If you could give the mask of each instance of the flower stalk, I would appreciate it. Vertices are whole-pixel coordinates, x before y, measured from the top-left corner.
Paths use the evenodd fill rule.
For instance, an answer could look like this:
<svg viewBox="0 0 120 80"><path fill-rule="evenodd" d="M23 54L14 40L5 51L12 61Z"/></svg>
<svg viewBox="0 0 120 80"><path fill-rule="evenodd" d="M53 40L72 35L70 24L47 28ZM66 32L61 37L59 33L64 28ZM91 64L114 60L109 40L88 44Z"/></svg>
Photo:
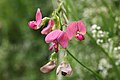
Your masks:
<svg viewBox="0 0 120 80"><path fill-rule="evenodd" d="M102 49L101 50L108 58L114 68L113 68L116 73L117 76L118 74L118 80L120 79L120 75L119 77L120 73L119 70L115 64L114 60L112 58L109 54L109 53L104 50L101 46L97 44L94 38L87 32L86 34L90 37L95 44L100 48L98 49Z"/></svg>
<svg viewBox="0 0 120 80"><path fill-rule="evenodd" d="M66 48L67 49L65 49L68 54L77 62L82 66L92 73L97 76L98 79L99 77L99 80L103 80L103 79L100 75L89 68L82 63L75 57L72 55L70 51ZM66 13L65 12L64 3L62 6L62 11L61 9L64 19L64 20L67 24L68 21L67 16L65 15Z"/></svg>
<svg viewBox="0 0 120 80"><path fill-rule="evenodd" d="M68 49L66 49L67 53L77 62L83 67L85 68L89 71L95 75L100 79L98 80L103 80L103 79L100 75L89 68L82 63L75 57L74 57Z"/></svg>
<svg viewBox="0 0 120 80"><path fill-rule="evenodd" d="M112 58L109 54L109 53L104 50L101 46L97 44L94 38L87 32L86 33L91 40L100 48L102 52L106 55L113 66L115 68L113 68L115 72L118 77L118 80L120 79L120 75L119 77L120 73L120 72L118 68L115 64L114 60ZM62 10L64 14L65 16L66 14L66 12L64 10L66 9L62 9ZM65 18L68 18L63 16L65 21L69 20ZM64 4L63 5L64 7Z"/></svg>

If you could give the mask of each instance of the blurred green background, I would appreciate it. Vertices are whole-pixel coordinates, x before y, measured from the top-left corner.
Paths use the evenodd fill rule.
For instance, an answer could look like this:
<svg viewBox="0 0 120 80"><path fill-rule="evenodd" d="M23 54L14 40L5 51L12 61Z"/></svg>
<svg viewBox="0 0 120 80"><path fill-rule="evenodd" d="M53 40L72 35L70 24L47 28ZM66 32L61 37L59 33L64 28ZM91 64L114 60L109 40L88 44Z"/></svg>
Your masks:
<svg viewBox="0 0 120 80"><path fill-rule="evenodd" d="M56 5L57 0L0 0L0 80L58 80L56 75L55 70L53 72L46 74L41 73L39 69L40 67L48 62L51 53L48 49L49 45L45 43L44 38L45 36L41 35L39 30L35 31L29 28L27 24L30 20L34 20L37 8L40 8L42 13L43 17L47 16L51 16L52 11L53 12L54 8L57 8L57 3ZM96 41L95 43L94 43L90 37L86 35L86 39L82 42L80 42L74 39L70 42L72 44L69 44L68 49L82 62L90 68L97 72L101 74L105 80L117 80L117 74L116 76L114 70L112 67L108 68L108 66L106 69L106 65L109 66L110 64L108 60L108 59L99 48L98 46L99 45L103 47L107 52L109 52L113 59L118 63L117 65L119 70L120 70L120 0L63 0L66 11L67 17L68 17L70 22L76 20L76 21L81 19L85 22L87 30L93 37ZM69 57L69 61L73 69L73 73L72 76L68 77L62 77L62 80L96 80L95 76L75 62L71 57ZM91 28L96 25L101 28L97 30L96 34L94 34L94 32ZM95 36L100 30L104 32L104 37ZM104 69L100 70L99 71L99 66L105 66ZM118 59L114 56L119 56ZM103 40L103 42L101 41L99 40ZM103 60L102 64L101 60ZM98 44L97 46L96 43Z"/></svg>

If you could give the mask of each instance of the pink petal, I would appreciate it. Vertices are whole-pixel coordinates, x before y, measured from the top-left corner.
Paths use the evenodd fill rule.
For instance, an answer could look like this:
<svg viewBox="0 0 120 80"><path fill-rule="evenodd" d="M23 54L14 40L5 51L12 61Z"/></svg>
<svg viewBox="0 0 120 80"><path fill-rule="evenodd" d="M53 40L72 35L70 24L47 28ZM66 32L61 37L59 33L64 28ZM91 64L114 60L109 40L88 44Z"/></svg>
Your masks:
<svg viewBox="0 0 120 80"><path fill-rule="evenodd" d="M36 19L37 25L41 25L40 24L42 20L42 15L40 9L38 7L36 14Z"/></svg>
<svg viewBox="0 0 120 80"><path fill-rule="evenodd" d="M44 28L41 32L43 34L48 34L51 30L54 25L54 20L49 20L48 26Z"/></svg>
<svg viewBox="0 0 120 80"><path fill-rule="evenodd" d="M54 45L53 43L49 48L50 51L53 49Z"/></svg>
<svg viewBox="0 0 120 80"><path fill-rule="evenodd" d="M79 41L81 41L85 39L83 35L80 35L76 37Z"/></svg>
<svg viewBox="0 0 120 80"><path fill-rule="evenodd" d="M63 30L58 39L59 44L64 48L66 48L68 44L68 37L66 33L67 32L63 32Z"/></svg>
<svg viewBox="0 0 120 80"><path fill-rule="evenodd" d="M82 20L81 20L77 22L78 28L78 29L82 35L85 35L86 33L86 28Z"/></svg>
<svg viewBox="0 0 120 80"><path fill-rule="evenodd" d="M33 29L37 29L37 25L36 21L30 21L28 24L29 27Z"/></svg>
<svg viewBox="0 0 120 80"><path fill-rule="evenodd" d="M68 37L71 41L72 38L75 34L77 30L77 23L75 22L73 22L69 24L66 31Z"/></svg>
<svg viewBox="0 0 120 80"><path fill-rule="evenodd" d="M62 31L60 30L55 30L51 32L45 37L46 44L47 43L48 43L52 42L57 39L60 34Z"/></svg>

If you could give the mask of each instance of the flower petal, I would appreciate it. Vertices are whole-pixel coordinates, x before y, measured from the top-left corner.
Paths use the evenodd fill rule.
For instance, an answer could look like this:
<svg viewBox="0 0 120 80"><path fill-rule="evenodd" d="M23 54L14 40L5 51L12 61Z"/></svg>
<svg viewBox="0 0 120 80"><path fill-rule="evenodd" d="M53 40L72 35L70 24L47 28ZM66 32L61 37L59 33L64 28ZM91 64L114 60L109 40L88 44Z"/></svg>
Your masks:
<svg viewBox="0 0 120 80"><path fill-rule="evenodd" d="M57 40L58 40L59 44L64 48L66 48L68 44L68 37L66 33L67 32L63 32L62 30L62 32L59 36Z"/></svg>
<svg viewBox="0 0 120 80"><path fill-rule="evenodd" d="M37 25L41 25L40 24L42 20L42 15L40 9L38 7L36 14L36 21Z"/></svg>
<svg viewBox="0 0 120 80"><path fill-rule="evenodd" d="M75 22L73 22L69 24L66 31L68 37L71 41L72 38L75 34L77 30L77 23Z"/></svg>
<svg viewBox="0 0 120 80"><path fill-rule="evenodd" d="M82 20L81 20L77 22L78 28L78 29L82 35L85 35L86 33L86 28Z"/></svg>
<svg viewBox="0 0 120 80"><path fill-rule="evenodd" d="M47 43L48 43L52 42L57 39L60 34L62 31L60 30L55 30L51 32L45 37L46 44Z"/></svg>
<svg viewBox="0 0 120 80"><path fill-rule="evenodd" d="M72 69L70 65L70 64L63 62L57 67L56 74L58 75L60 73L64 76L68 75L69 77L72 73Z"/></svg>
<svg viewBox="0 0 120 80"><path fill-rule="evenodd" d="M53 43L49 48L50 51L53 49L54 45Z"/></svg>
<svg viewBox="0 0 120 80"><path fill-rule="evenodd" d="M65 64L65 67L61 68L61 72L63 72L67 74L69 77L72 73L72 69L70 65L71 64Z"/></svg>
<svg viewBox="0 0 120 80"><path fill-rule="evenodd" d="M60 66L62 65L59 65L56 70L56 72L57 76L60 72L62 67Z"/></svg>
<svg viewBox="0 0 120 80"><path fill-rule="evenodd" d="M86 38L81 34L75 37L80 41L84 40Z"/></svg>
<svg viewBox="0 0 120 80"><path fill-rule="evenodd" d="M36 21L30 21L28 24L29 27L33 29L37 29L37 25Z"/></svg>
<svg viewBox="0 0 120 80"><path fill-rule="evenodd" d="M47 27L46 27L40 32L43 34L48 34L51 30L54 25L54 20L49 20Z"/></svg>
<svg viewBox="0 0 120 80"><path fill-rule="evenodd" d="M52 71L56 66L56 61L51 61L49 62L40 68L40 71L44 73L48 73Z"/></svg>

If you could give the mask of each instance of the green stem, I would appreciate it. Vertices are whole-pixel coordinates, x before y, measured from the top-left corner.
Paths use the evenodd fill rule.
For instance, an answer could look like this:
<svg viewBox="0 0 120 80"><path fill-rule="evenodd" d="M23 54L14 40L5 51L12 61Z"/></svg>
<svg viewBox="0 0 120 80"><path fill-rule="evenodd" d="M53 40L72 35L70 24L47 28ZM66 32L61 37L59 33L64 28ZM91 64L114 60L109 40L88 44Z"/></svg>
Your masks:
<svg viewBox="0 0 120 80"><path fill-rule="evenodd" d="M87 34L91 39L101 50L109 59L109 60L113 66L116 73L116 75L118 75L119 80L120 78L119 74L120 76L120 74L118 69L116 65L115 64L114 60L112 58L101 46L97 44L94 38L88 33ZM88 70L90 71L100 78L102 77L100 76L96 73L90 69L88 68L84 65L78 60L66 49L67 52L80 64ZM63 10L64 14L65 13L66 13L65 11L64 13L64 9ZM63 5L62 5L63 7L65 6ZM64 17L64 16L63 15L63 17Z"/></svg>
<svg viewBox="0 0 120 80"><path fill-rule="evenodd" d="M82 63L75 57L74 57L68 49L66 49L67 53L69 53L70 56L75 60L82 66L95 75L101 80L103 80L103 78L98 74L86 66Z"/></svg>
<svg viewBox="0 0 120 80"><path fill-rule="evenodd" d="M97 44L94 38L87 32L87 34L92 40L99 48L99 50L100 48L102 52L106 55L113 66L114 68L113 67L114 71L115 69L116 75L118 75L118 80L120 79L120 75L119 70L115 64L114 60L112 58L101 46Z"/></svg>

